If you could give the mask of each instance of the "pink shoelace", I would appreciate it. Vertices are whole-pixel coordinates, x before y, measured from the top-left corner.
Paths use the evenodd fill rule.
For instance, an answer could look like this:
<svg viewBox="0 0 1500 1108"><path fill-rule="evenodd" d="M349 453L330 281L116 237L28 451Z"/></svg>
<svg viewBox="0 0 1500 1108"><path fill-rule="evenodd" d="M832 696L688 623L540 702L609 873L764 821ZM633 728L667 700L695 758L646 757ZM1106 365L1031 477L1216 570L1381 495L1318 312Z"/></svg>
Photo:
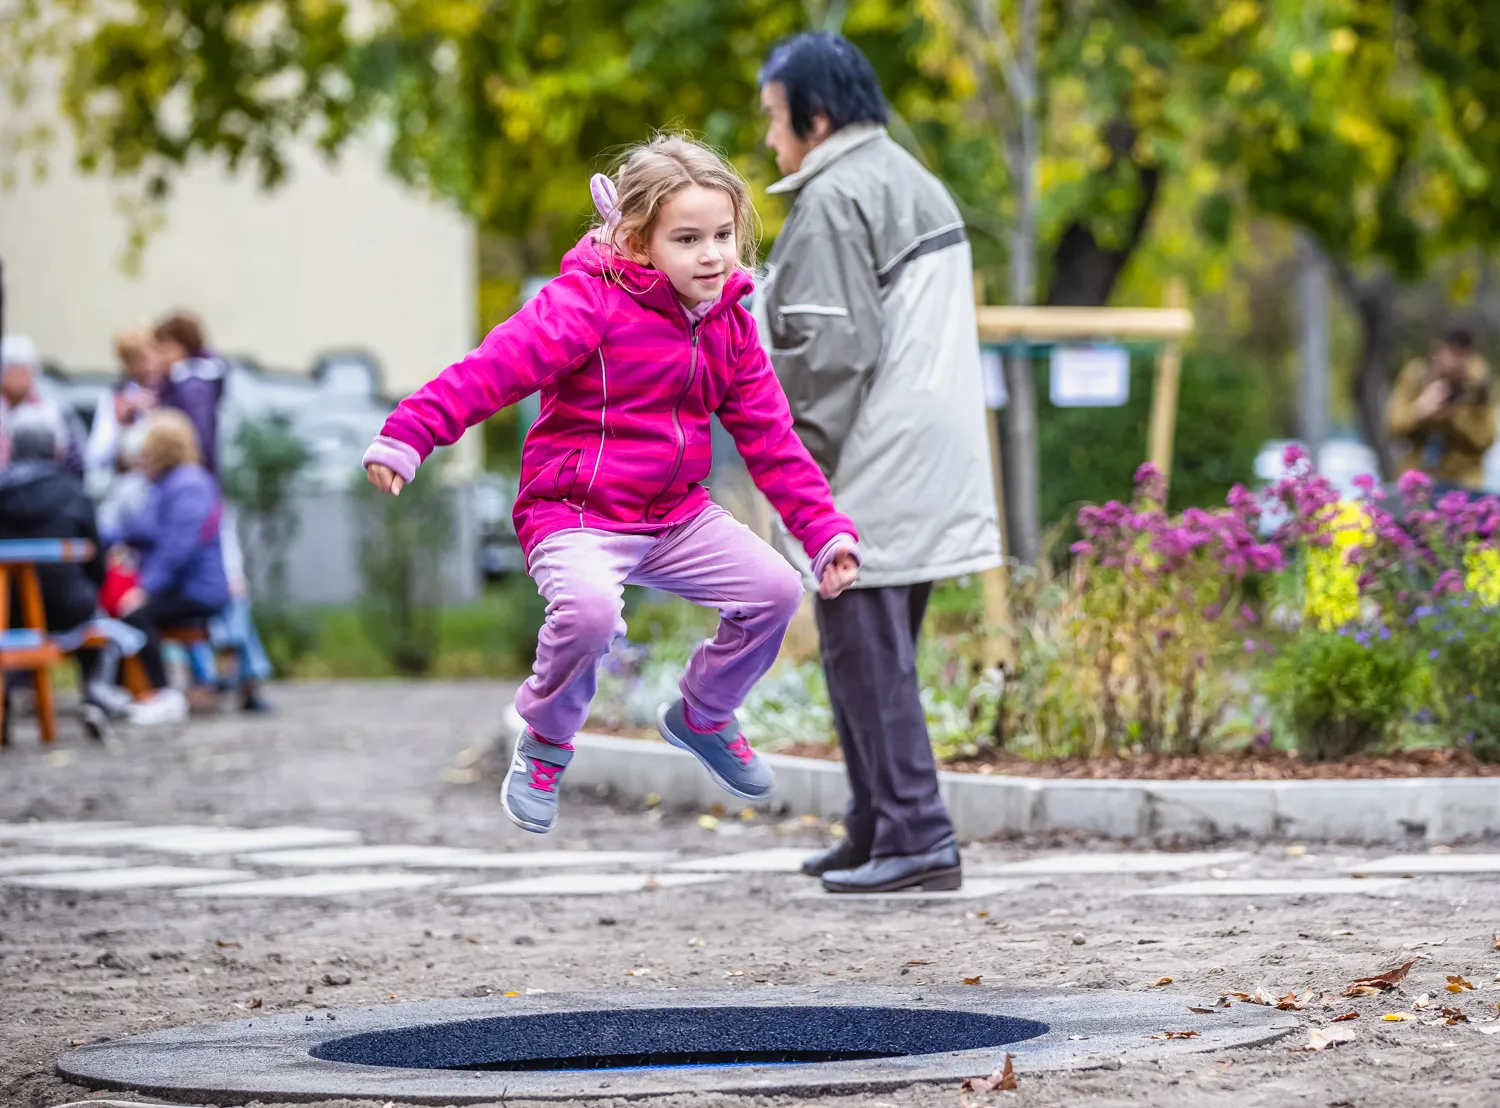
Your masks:
<svg viewBox="0 0 1500 1108"><path fill-rule="evenodd" d="M545 791L555 791L556 781L563 767L532 760L530 785L534 788Z"/></svg>
<svg viewBox="0 0 1500 1108"><path fill-rule="evenodd" d="M738 759L742 765L748 765L753 761L755 756L754 751L742 733L732 741L726 744L726 749Z"/></svg>

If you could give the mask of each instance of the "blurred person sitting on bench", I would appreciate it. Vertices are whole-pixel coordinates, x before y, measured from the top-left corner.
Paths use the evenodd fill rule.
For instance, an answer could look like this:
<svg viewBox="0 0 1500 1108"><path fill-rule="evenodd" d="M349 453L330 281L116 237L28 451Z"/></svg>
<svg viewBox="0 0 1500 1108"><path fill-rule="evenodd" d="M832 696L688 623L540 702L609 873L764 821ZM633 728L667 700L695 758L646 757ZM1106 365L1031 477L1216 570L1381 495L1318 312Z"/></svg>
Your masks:
<svg viewBox="0 0 1500 1108"><path fill-rule="evenodd" d="M1496 436L1496 410L1489 367L1477 350L1473 334L1466 329L1454 327L1432 343L1428 358L1412 360L1399 375L1387 408L1386 421L1388 433L1406 448L1399 470L1420 470L1431 477L1437 493L1454 490L1479 491L1484 481L1483 458Z"/></svg>
<svg viewBox="0 0 1500 1108"><path fill-rule="evenodd" d="M180 410L190 418L197 435L200 463L211 475L218 476L218 410L223 397L228 371L228 363L208 348L201 322L190 313L177 313L159 324L154 331L155 353L166 368L158 402L163 406Z"/></svg>
<svg viewBox="0 0 1500 1108"><path fill-rule="evenodd" d="M22 410L10 427L11 463L0 475L0 540L77 539L93 543L94 553L86 562L39 563L36 570L48 633L70 632L89 622L96 614L100 586L104 578L104 561L93 508L78 478L61 465L55 426L45 412ZM86 648L75 651L85 691L85 723L94 734L103 734L104 716L116 712L120 706L113 698L99 695L96 680L98 651ZM16 581L11 582L10 626L24 626L25 613Z"/></svg>
<svg viewBox="0 0 1500 1108"><path fill-rule="evenodd" d="M230 600L220 533L224 510L217 483L201 463L193 421L179 411L165 409L150 415L141 449L141 464L153 487L142 510L117 539L138 556L137 583L120 598L119 610L124 621L146 634L147 643L140 656L154 694L138 705L131 719L138 724L176 723L185 720L189 707L182 693L169 687L161 647L162 628L205 622L225 608Z"/></svg>

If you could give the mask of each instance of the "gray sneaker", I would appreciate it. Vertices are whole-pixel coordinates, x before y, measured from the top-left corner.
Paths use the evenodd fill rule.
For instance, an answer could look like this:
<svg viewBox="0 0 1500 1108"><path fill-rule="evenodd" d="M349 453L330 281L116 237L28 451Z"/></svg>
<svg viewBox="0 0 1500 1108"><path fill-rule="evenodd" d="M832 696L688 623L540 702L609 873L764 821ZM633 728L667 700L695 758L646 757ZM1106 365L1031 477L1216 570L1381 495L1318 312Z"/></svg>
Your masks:
<svg viewBox="0 0 1500 1108"><path fill-rule="evenodd" d="M694 755L723 789L740 798L754 800L762 799L774 789L774 776L769 766L751 747L733 720L721 731L710 734L695 732L686 724L684 700L680 699L661 707L658 718L659 733L669 743Z"/></svg>
<svg viewBox="0 0 1500 1108"><path fill-rule="evenodd" d="M511 764L502 784L503 807L508 818L521 829L540 834L548 832L555 824L558 806L558 790L562 775L574 752L537 740L527 728L518 737Z"/></svg>

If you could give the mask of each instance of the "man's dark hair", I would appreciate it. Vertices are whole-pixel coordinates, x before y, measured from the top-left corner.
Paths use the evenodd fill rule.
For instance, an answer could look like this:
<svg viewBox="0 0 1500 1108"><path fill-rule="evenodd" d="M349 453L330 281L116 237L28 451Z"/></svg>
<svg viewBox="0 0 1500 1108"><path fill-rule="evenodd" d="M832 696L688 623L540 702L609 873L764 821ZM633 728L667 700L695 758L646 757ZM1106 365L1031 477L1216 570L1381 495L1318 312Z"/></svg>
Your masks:
<svg viewBox="0 0 1500 1108"><path fill-rule="evenodd" d="M157 340L175 342L185 350L189 357L196 357L204 353L205 343L201 323L194 317L186 313L176 313L157 326L154 333Z"/></svg>
<svg viewBox="0 0 1500 1108"><path fill-rule="evenodd" d="M866 122L886 124L890 114L874 68L860 50L840 35L822 32L799 34L774 46L758 77L760 87L773 82L781 84L785 92L793 131L803 139L811 132L815 115L824 114L835 132L851 124Z"/></svg>
<svg viewBox="0 0 1500 1108"><path fill-rule="evenodd" d="M1474 332L1466 326L1460 325L1454 325L1447 328L1443 331L1440 341L1446 346L1454 350L1466 353L1471 352L1477 347Z"/></svg>

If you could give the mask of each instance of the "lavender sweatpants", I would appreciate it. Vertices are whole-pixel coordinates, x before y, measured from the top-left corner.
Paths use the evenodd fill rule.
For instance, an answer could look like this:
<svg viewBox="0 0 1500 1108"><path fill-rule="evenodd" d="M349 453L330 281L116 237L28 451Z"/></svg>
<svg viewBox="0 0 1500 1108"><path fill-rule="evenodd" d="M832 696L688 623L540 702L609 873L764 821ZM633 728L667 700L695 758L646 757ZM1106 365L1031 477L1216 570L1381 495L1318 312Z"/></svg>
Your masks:
<svg viewBox="0 0 1500 1108"><path fill-rule="evenodd" d="M570 740L585 724L597 686L596 667L616 638L624 635L623 586L630 583L669 592L695 603L718 608L722 616L715 637L698 646L679 685L686 702L706 720L729 720L774 661L805 590L800 575L777 553L723 509L713 505L692 520L659 535L631 535L592 529L573 529L552 533L533 549L528 570L548 604L532 676L520 687L515 699L516 710L537 735L558 742Z"/></svg>

